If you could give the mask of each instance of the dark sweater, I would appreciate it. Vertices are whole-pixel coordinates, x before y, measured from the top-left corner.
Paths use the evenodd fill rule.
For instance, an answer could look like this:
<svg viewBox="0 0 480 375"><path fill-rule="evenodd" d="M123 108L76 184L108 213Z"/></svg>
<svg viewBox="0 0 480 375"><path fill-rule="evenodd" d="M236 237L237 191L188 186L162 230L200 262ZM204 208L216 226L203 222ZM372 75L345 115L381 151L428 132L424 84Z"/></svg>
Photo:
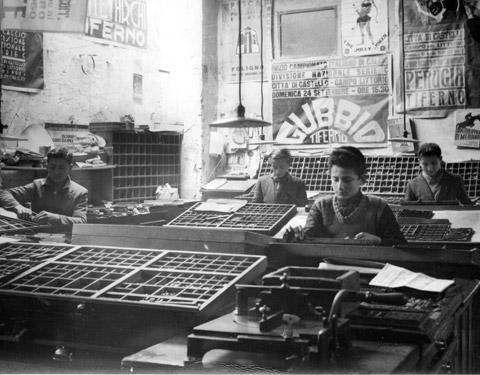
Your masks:
<svg viewBox="0 0 480 375"><path fill-rule="evenodd" d="M357 200L358 204L354 211L349 216L345 217L335 210L333 196L322 197L316 200L309 212L305 227L305 235L313 237L324 237L343 238L347 237L352 238L357 234L361 232L369 233L380 237L382 241L381 244L387 246L406 242L393 213L385 201L377 197L364 195L361 199Z"/></svg>
<svg viewBox="0 0 480 375"><path fill-rule="evenodd" d="M428 183L421 173L407 184L404 199L407 201L416 201L420 200L425 201L437 201L458 200L460 203L470 205L472 203L465 190L462 178L460 176L452 174L444 170L443 175L439 183L440 187L438 194L434 195L428 184Z"/></svg>
<svg viewBox="0 0 480 375"><path fill-rule="evenodd" d="M304 182L300 179L287 173L287 174L278 180L278 188L276 188L274 179L272 175L263 176L259 178L256 185L254 202L257 203L295 204L297 206L305 206L308 202L306 194L306 190Z"/></svg>

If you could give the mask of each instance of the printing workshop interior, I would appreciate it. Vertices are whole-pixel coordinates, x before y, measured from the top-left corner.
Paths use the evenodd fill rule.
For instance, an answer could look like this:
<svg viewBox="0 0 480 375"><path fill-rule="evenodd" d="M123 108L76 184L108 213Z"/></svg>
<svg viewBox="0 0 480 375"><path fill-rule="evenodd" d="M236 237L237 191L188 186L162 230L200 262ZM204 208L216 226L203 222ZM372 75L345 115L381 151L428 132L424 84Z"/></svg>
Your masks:
<svg viewBox="0 0 480 375"><path fill-rule="evenodd" d="M480 364L480 0L3 0L1 17L0 246L0 373L479 373Z"/></svg>

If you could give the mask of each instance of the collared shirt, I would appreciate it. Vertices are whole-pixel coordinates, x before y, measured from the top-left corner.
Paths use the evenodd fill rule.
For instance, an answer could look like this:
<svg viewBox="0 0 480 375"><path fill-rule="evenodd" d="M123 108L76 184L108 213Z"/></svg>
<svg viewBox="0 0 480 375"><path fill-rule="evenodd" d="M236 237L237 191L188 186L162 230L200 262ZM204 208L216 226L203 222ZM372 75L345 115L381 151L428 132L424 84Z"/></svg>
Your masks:
<svg viewBox="0 0 480 375"><path fill-rule="evenodd" d="M300 179L288 173L280 178L275 178L271 175L263 176L258 179L255 190L255 197L254 202L261 203L294 204L298 206L305 206L308 202L306 194L306 188L304 182Z"/></svg>
<svg viewBox="0 0 480 375"><path fill-rule="evenodd" d="M26 185L4 190L0 194L0 200L6 209L12 209L19 204L24 205L28 202L31 202L31 210L36 213L43 211L54 213L58 215L58 222L54 223L54 226L61 230L70 229L74 223L86 223L88 199L88 190L82 186L68 178L63 186L56 189L54 184L49 178L35 179L32 183Z"/></svg>

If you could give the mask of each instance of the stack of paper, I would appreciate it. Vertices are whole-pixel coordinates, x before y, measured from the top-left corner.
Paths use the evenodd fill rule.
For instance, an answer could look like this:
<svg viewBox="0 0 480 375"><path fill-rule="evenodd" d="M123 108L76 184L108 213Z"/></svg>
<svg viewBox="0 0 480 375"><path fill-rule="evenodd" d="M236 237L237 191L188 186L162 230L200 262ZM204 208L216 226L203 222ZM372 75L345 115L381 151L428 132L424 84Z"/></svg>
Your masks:
<svg viewBox="0 0 480 375"><path fill-rule="evenodd" d="M375 286L392 288L407 287L429 292L441 292L454 283L454 280L442 279L433 278L422 273L415 273L404 268L392 265L387 263L383 269L370 281L370 285Z"/></svg>

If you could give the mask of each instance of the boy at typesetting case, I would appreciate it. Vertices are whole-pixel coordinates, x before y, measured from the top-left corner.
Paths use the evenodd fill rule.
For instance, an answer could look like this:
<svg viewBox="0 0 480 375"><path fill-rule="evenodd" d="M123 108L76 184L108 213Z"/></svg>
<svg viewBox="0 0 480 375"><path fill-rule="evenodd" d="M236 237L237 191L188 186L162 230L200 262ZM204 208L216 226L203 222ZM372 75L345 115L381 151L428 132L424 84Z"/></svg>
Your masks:
<svg viewBox="0 0 480 375"><path fill-rule="evenodd" d="M308 203L305 185L303 181L297 177L290 175L289 170L291 159L291 153L286 149L280 149L274 151L270 157L270 161L272 165L272 174L265 176L259 178L256 185L254 203L261 203L295 204L297 206L304 206Z"/></svg>
<svg viewBox="0 0 480 375"><path fill-rule="evenodd" d="M385 201L377 197L362 194L361 187L366 181L366 159L359 149L349 146L343 146L333 150L329 159L329 168L334 195L321 197L315 201L309 212L304 229L300 227L288 229L294 232L294 237L299 240L303 240L305 236L312 237L324 237L350 239L367 240L374 244L391 245L406 242L393 213Z"/></svg>
<svg viewBox="0 0 480 375"><path fill-rule="evenodd" d="M440 147L434 143L426 143L421 145L418 154L419 162L422 170L419 175L407 184L405 195L405 201L443 201L456 200L465 205L470 205L472 203L465 190L462 177L450 173L443 168L442 156Z"/></svg>

